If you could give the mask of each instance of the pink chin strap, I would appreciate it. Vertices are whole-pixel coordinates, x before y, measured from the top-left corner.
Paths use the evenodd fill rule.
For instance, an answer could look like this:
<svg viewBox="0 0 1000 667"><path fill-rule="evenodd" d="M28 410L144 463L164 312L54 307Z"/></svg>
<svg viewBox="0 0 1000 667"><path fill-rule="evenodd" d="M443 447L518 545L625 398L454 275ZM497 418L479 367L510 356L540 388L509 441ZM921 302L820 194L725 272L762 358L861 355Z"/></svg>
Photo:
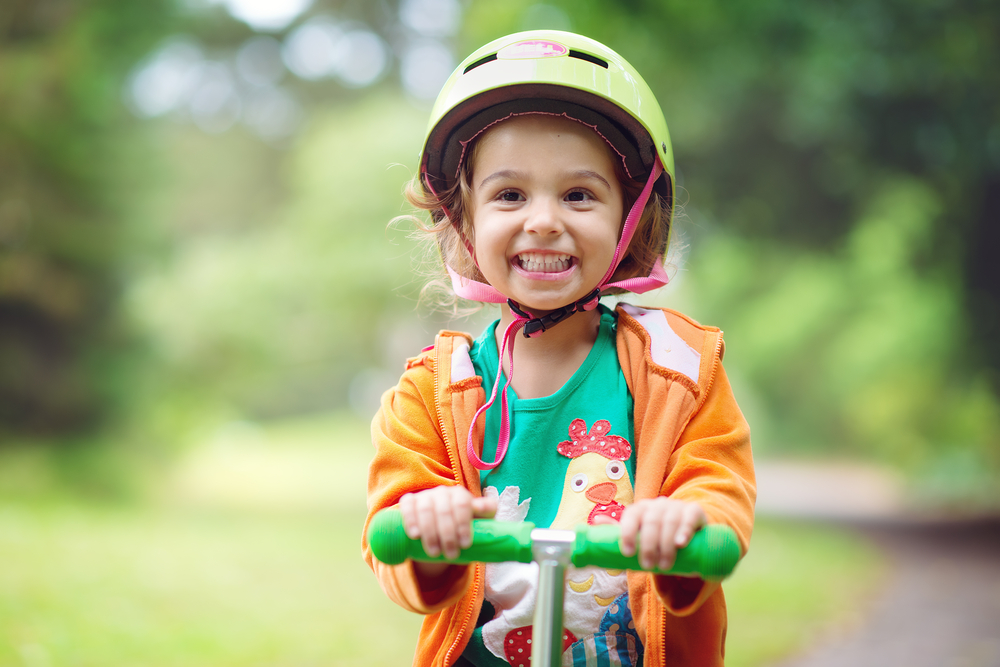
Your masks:
<svg viewBox="0 0 1000 667"><path fill-rule="evenodd" d="M485 303L508 303L514 318L505 330L498 356L498 368L490 399L478 409L471 423L467 439L467 456L474 467L480 471L491 470L499 466L506 454L510 439L510 425L507 392L514 374L513 345L517 333L523 329L526 337L537 337L548 328L576 312L589 311L597 307L600 293L604 288L619 288L635 293L643 293L666 285L669 279L662 265L662 257L657 258L648 276L631 278L613 282L608 282L622 260L634 234L655 182L664 170L657 157L645 186L626 217L621 236L607 272L594 290L582 299L542 318L536 318L489 284L463 277L446 264L446 268L451 278L454 291L459 297ZM503 359L506 352L510 371L507 381L501 394L501 421L495 460L491 462L484 462L475 450L473 432L479 417L494 404L503 369ZM465 246L475 262L474 247L456 225Z"/></svg>

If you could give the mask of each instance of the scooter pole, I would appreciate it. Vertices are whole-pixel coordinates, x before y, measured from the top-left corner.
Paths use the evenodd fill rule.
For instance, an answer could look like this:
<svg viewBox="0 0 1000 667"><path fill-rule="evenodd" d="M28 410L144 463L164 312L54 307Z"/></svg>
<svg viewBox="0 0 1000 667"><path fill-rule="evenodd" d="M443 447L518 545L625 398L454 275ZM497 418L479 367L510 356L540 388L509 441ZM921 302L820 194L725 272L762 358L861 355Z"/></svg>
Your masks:
<svg viewBox="0 0 1000 667"><path fill-rule="evenodd" d="M536 604L533 621L531 661L532 667L555 667L561 664L563 624L563 605L565 593L565 578L566 568L570 564L576 533L571 531L543 529L533 529L531 533L533 559L539 563L539 569Z"/></svg>

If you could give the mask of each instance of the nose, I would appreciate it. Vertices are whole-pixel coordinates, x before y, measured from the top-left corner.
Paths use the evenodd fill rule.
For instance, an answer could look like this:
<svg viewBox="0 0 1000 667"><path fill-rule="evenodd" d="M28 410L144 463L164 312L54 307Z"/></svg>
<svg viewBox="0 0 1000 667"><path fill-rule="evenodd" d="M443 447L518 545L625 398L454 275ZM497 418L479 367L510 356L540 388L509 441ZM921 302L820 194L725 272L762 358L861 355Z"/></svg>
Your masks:
<svg viewBox="0 0 1000 667"><path fill-rule="evenodd" d="M565 230L561 219L560 208L557 201L550 197L536 197L528 208L524 228L529 233L541 235L560 234Z"/></svg>

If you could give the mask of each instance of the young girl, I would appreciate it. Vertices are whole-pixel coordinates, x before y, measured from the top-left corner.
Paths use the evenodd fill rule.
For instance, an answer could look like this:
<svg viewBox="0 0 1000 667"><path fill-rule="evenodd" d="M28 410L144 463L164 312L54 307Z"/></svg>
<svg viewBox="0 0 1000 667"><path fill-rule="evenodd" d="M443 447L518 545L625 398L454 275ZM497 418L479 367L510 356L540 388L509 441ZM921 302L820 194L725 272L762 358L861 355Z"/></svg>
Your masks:
<svg viewBox="0 0 1000 667"><path fill-rule="evenodd" d="M431 346L410 361L398 385L386 393L373 424L375 455L369 474L369 514L398 505L410 536L421 539L427 552L452 557L469 544L472 517L488 517L567 529L581 523L621 522L621 551L638 554L643 565L668 568L679 548L705 523L726 523L736 530L745 553L752 529L755 488L748 429L722 368L722 333L672 311L620 305L614 312L597 302L602 294L646 291L667 283L663 265L673 210L673 164L666 124L656 100L635 70L616 53L592 40L566 32L536 31L500 38L469 56L446 83L436 103L409 199L432 215L434 235L458 297L502 304L500 318L477 338L444 330ZM727 610L719 584L695 578L584 568L569 571L565 603L564 664L692 665L723 665ZM391 567L374 559L365 541L365 556L387 594L402 607L425 615L414 665L527 665L537 572L535 564L452 565L411 562Z"/></svg>

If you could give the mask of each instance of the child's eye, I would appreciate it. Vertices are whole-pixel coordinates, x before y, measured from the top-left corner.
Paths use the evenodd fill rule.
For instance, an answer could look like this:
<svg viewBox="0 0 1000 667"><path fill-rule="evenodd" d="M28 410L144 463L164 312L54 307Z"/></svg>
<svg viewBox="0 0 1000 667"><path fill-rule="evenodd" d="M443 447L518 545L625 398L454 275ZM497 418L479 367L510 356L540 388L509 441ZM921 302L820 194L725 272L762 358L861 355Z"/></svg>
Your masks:
<svg viewBox="0 0 1000 667"><path fill-rule="evenodd" d="M567 194L566 199L571 202L584 202L589 200L593 198L591 194L586 191L573 191Z"/></svg>
<svg viewBox="0 0 1000 667"><path fill-rule="evenodd" d="M505 190L498 195L497 199L504 202L514 202L521 201L523 198L519 192L510 190Z"/></svg>

